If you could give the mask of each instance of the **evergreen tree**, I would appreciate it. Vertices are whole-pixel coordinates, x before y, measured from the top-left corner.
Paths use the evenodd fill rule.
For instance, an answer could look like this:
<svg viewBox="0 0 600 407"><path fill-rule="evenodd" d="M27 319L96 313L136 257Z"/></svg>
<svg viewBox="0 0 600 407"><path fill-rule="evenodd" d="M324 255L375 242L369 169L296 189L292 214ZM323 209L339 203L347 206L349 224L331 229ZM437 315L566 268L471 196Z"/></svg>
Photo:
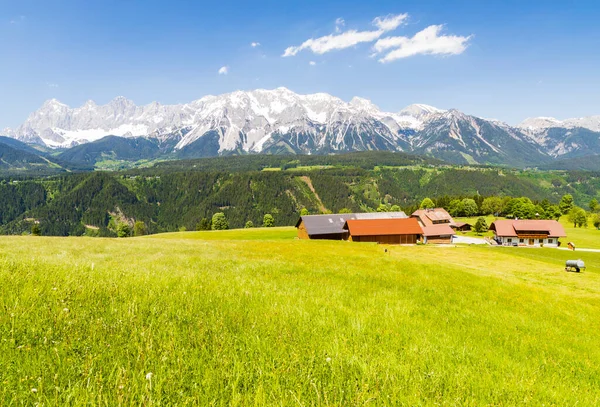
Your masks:
<svg viewBox="0 0 600 407"><path fill-rule="evenodd" d="M561 211L563 215L568 214L574 206L574 202L573 197L571 194L567 194L562 197L560 202L559 205Z"/></svg>
<svg viewBox="0 0 600 407"><path fill-rule="evenodd" d="M211 230L211 220L207 218L202 218L200 222L197 224L196 229L196 230L201 231Z"/></svg>
<svg viewBox="0 0 600 407"><path fill-rule="evenodd" d="M142 236L148 234L147 226L146 226L145 222L141 221L136 221L134 225L134 236Z"/></svg>
<svg viewBox="0 0 600 407"><path fill-rule="evenodd" d="M254 226L253 222L250 220L248 220L245 225L244 228L253 228Z"/></svg>
<svg viewBox="0 0 600 407"><path fill-rule="evenodd" d="M131 235L131 230L129 224L125 222L118 222L116 228L117 237L121 238L128 237Z"/></svg>
<svg viewBox="0 0 600 407"><path fill-rule="evenodd" d="M483 217L479 217L476 222L474 226L474 231L478 234L484 233L488 231L488 226L485 218Z"/></svg>
<svg viewBox="0 0 600 407"><path fill-rule="evenodd" d="M31 234L34 236L41 236L41 229L38 223L34 223L31 228Z"/></svg>

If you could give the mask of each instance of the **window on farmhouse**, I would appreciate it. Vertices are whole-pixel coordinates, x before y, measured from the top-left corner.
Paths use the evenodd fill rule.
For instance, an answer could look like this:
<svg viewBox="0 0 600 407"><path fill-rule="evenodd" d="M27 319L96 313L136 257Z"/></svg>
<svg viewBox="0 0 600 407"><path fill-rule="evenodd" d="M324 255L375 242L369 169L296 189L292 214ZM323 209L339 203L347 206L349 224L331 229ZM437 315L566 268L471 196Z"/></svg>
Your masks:
<svg viewBox="0 0 600 407"><path fill-rule="evenodd" d="M508 243L512 243L512 238L508 238L507 241Z"/></svg>
<svg viewBox="0 0 600 407"><path fill-rule="evenodd" d="M519 238L519 243L524 243L524 239L522 237L520 240Z"/></svg>
<svg viewBox="0 0 600 407"><path fill-rule="evenodd" d="M548 239L548 244L553 244L553 239Z"/></svg>

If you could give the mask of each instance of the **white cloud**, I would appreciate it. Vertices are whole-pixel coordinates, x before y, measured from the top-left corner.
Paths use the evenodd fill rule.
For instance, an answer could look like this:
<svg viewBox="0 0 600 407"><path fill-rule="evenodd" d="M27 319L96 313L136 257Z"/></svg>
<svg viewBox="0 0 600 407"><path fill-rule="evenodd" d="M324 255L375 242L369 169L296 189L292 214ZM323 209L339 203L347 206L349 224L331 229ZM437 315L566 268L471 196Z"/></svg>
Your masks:
<svg viewBox="0 0 600 407"><path fill-rule="evenodd" d="M380 39L374 44L374 50L378 53L392 49L389 53L379 59L379 62L384 63L390 62L399 59L417 55L458 55L465 51L472 36L439 35L444 26L440 25L432 25L417 33L412 38L400 36L396 37L388 37Z"/></svg>
<svg viewBox="0 0 600 407"><path fill-rule="evenodd" d="M55 83L46 83L47 87L52 88L59 88L59 85Z"/></svg>
<svg viewBox="0 0 600 407"><path fill-rule="evenodd" d="M229 71L229 67L227 66L223 66L218 70L218 74L221 75L227 75Z"/></svg>
<svg viewBox="0 0 600 407"><path fill-rule="evenodd" d="M309 65L314 66L316 65L316 62L315 61L311 61L310 60Z"/></svg>
<svg viewBox="0 0 600 407"><path fill-rule="evenodd" d="M314 39L309 39L298 46L290 46L284 52L283 57L295 56L299 52L303 50L308 49L317 54L323 54L331 51L345 49L361 43L373 42L379 38L386 32L396 29L400 25L407 19L408 14L400 14L398 15L390 15L383 17L378 17L373 20L373 24L378 27L378 30L370 31L365 31L349 30L345 32L338 32L336 24L336 30L337 34L332 34Z"/></svg>
<svg viewBox="0 0 600 407"><path fill-rule="evenodd" d="M340 33L342 29L345 25L345 20L342 18L337 18L335 21L335 31L336 33Z"/></svg>
<svg viewBox="0 0 600 407"><path fill-rule="evenodd" d="M253 42L249 45L251 45L251 47L255 48L261 45L259 42Z"/></svg>
<svg viewBox="0 0 600 407"><path fill-rule="evenodd" d="M408 18L407 12L402 14L394 15L388 15L384 17L377 17L373 20L373 24L383 31L390 31L394 30L404 23Z"/></svg>

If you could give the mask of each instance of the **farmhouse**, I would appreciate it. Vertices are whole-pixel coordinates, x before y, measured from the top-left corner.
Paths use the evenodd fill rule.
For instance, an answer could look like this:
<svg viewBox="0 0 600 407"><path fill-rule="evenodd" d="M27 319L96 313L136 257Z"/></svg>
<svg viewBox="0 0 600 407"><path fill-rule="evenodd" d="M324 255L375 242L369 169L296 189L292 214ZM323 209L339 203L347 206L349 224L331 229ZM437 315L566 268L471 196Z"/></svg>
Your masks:
<svg viewBox="0 0 600 407"><path fill-rule="evenodd" d="M553 220L496 220L490 226L490 230L494 231L495 239L500 245L538 246L542 245L555 247L559 245L559 237L567 237L563 227L559 222Z"/></svg>
<svg viewBox="0 0 600 407"><path fill-rule="evenodd" d="M423 232L417 220L413 218L407 218L401 219L397 218L389 219L365 219L361 220L355 219L349 219L343 228L347 231L348 240L358 242L374 242L384 244L414 244L421 239Z"/></svg>
<svg viewBox="0 0 600 407"><path fill-rule="evenodd" d="M339 240L347 239L347 235L348 231L343 229L347 220L366 219L407 219L407 214L401 212L386 212L364 213L337 214L315 215L306 215L301 217L295 225L298 230L298 238L303 239L316 239Z"/></svg>
<svg viewBox="0 0 600 407"><path fill-rule="evenodd" d="M451 243L454 232L451 226L456 223L444 208L435 208L433 209L423 209L415 211L411 216L417 220L423 231L424 241L426 243Z"/></svg>

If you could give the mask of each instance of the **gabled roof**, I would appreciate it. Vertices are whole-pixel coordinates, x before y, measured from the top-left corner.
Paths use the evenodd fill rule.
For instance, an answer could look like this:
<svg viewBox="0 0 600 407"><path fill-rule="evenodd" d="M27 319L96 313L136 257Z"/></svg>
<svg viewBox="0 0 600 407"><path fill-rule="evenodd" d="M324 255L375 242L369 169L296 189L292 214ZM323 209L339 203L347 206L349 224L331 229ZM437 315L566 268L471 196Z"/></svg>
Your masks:
<svg viewBox="0 0 600 407"><path fill-rule="evenodd" d="M435 224L437 225L425 226L423 228L423 232L424 236L428 237L435 236L451 236L455 234L455 231L447 224Z"/></svg>
<svg viewBox="0 0 600 407"><path fill-rule="evenodd" d="M405 219L409 217L402 211L397 212L380 212L358 213L354 214L356 219L394 219L396 218L401 219Z"/></svg>
<svg viewBox="0 0 600 407"><path fill-rule="evenodd" d="M547 233L549 237L565 237L566 234L562 225L557 220L496 220L490 226L490 230L495 231L497 236L504 237L516 237L519 233L523 234L527 232L543 232Z"/></svg>
<svg viewBox="0 0 600 407"><path fill-rule="evenodd" d="M328 214L324 215L309 215L303 216L297 221L296 227L300 226L300 222L303 222L309 236L310 235L341 234L345 232L343 228L347 220L351 219L355 219L355 214Z"/></svg>
<svg viewBox="0 0 600 407"><path fill-rule="evenodd" d="M464 222L458 222L454 221L456 222L450 224L451 227L460 228L461 228L468 225L469 227L473 226L469 224Z"/></svg>
<svg viewBox="0 0 600 407"><path fill-rule="evenodd" d="M497 220L491 223L489 230L495 231L497 236L504 237L516 237L517 233L514 228L513 225L514 220Z"/></svg>
<svg viewBox="0 0 600 407"><path fill-rule="evenodd" d="M406 219L407 217L404 212L375 212L371 213L361 213L339 214L311 215L302 216L297 222L296 227L299 227L301 221L303 221L308 234L312 235L341 234L345 232L343 229L345 222L350 219Z"/></svg>
<svg viewBox="0 0 600 407"><path fill-rule="evenodd" d="M414 212L411 216L418 217L425 226L431 225L435 222L445 221L451 223L453 222L453 220L449 213L443 208L436 208L432 209L420 209Z"/></svg>
<svg viewBox="0 0 600 407"><path fill-rule="evenodd" d="M399 235L421 235L423 232L418 222L415 218L406 218L402 219L396 218L390 218L388 219L365 219L361 220L355 219L351 219L346 222L345 228L349 231L351 236Z"/></svg>

